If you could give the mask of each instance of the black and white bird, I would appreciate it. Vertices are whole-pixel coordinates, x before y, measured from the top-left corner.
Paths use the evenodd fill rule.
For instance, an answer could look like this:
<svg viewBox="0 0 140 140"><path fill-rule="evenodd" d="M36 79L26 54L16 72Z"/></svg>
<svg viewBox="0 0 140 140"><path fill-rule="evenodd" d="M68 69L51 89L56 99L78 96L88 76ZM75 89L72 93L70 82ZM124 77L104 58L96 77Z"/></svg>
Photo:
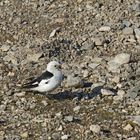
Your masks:
<svg viewBox="0 0 140 140"><path fill-rule="evenodd" d="M52 61L47 65L47 69L38 77L32 81L23 85L22 87L25 88L35 91L42 92L46 92L46 93L51 91L55 89L60 85L63 80L63 75L61 71L61 64L59 62L55 61Z"/></svg>

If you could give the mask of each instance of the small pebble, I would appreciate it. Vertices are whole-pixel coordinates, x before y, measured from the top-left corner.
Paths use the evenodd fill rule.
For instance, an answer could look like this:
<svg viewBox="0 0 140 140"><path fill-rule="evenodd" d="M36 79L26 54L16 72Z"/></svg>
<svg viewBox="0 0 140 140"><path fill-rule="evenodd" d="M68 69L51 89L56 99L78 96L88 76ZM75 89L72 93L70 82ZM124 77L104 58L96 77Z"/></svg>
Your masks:
<svg viewBox="0 0 140 140"><path fill-rule="evenodd" d="M60 137L62 138L60 139L64 140L67 140L69 137L69 135L64 135Z"/></svg>
<svg viewBox="0 0 140 140"><path fill-rule="evenodd" d="M20 134L22 138L27 138L28 136L28 132L23 132L25 133Z"/></svg>
<svg viewBox="0 0 140 140"><path fill-rule="evenodd" d="M79 111L81 107L79 106L75 106L77 107L73 108L73 111L78 112L79 112Z"/></svg>
<svg viewBox="0 0 140 140"><path fill-rule="evenodd" d="M74 118L74 117L70 115L71 116L65 116L64 120L70 122L72 122Z"/></svg>

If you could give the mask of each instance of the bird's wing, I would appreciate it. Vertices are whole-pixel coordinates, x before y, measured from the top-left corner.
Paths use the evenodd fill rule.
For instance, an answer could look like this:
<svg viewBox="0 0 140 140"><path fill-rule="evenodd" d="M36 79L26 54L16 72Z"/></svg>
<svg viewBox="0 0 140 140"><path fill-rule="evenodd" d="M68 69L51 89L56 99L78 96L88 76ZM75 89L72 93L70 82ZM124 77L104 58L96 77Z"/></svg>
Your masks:
<svg viewBox="0 0 140 140"><path fill-rule="evenodd" d="M30 82L28 83L23 84L22 88L34 88L40 86L38 85L44 83L45 84L46 82L46 85L49 81L51 77L52 79L53 75L53 74L47 71L46 70L43 74L42 72L42 75L36 78Z"/></svg>

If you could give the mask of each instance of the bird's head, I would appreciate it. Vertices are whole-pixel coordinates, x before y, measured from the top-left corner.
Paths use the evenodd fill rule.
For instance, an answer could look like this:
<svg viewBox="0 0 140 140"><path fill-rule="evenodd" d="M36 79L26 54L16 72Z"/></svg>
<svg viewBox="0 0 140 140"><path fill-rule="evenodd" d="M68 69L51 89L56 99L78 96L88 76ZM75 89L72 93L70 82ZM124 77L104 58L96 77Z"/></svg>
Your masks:
<svg viewBox="0 0 140 140"><path fill-rule="evenodd" d="M49 72L52 72L56 70L61 70L61 63L56 61L51 61L49 64L48 62L47 69Z"/></svg>

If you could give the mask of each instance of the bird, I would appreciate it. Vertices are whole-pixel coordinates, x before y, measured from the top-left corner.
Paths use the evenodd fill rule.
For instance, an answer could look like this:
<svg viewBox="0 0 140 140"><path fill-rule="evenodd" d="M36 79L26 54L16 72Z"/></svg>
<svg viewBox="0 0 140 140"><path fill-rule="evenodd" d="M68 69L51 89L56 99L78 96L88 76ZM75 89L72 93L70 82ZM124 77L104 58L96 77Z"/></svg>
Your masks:
<svg viewBox="0 0 140 140"><path fill-rule="evenodd" d="M61 63L56 61L52 61L48 63L47 67L42 74L38 77L34 79L30 82L26 83L22 85L22 88L24 88L28 89L32 91L36 91L38 92L45 93L43 92L49 93L55 89L60 85L63 80L63 75L61 69Z"/></svg>

